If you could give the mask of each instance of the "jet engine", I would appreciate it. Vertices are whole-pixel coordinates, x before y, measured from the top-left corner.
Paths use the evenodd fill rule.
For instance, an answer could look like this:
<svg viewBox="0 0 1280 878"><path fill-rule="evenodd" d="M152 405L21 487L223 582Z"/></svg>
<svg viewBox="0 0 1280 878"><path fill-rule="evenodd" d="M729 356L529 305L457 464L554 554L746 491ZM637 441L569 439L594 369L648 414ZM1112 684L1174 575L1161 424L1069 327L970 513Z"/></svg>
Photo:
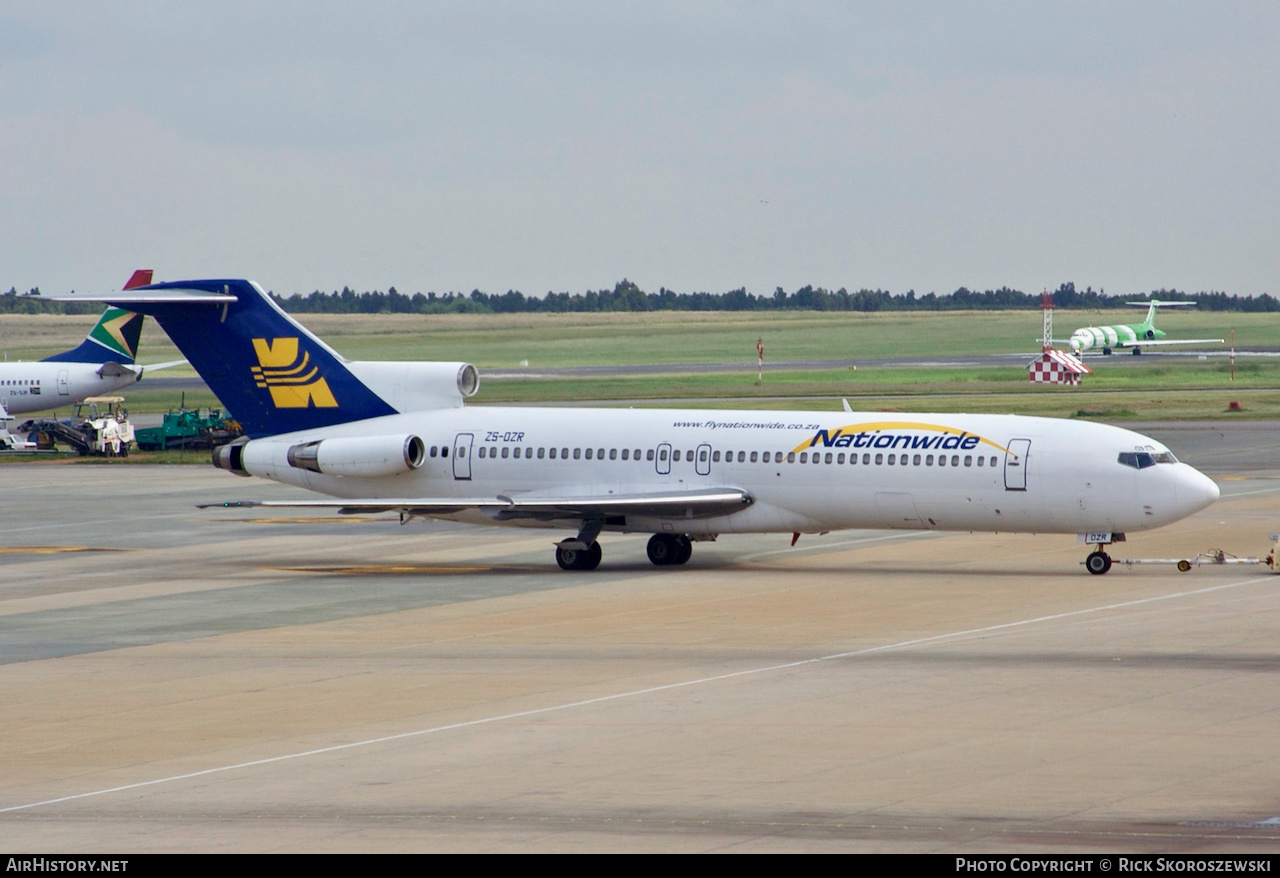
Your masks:
<svg viewBox="0 0 1280 878"><path fill-rule="evenodd" d="M424 463L426 446L418 436L411 434L352 438L333 438L291 446L287 451L286 458L289 466L327 475L367 477L393 475L416 469Z"/></svg>
<svg viewBox="0 0 1280 878"><path fill-rule="evenodd" d="M376 394L399 412L420 411L430 409L459 407L479 389L479 377L476 369L472 364L457 362L402 362L359 361L346 363L349 370Z"/></svg>

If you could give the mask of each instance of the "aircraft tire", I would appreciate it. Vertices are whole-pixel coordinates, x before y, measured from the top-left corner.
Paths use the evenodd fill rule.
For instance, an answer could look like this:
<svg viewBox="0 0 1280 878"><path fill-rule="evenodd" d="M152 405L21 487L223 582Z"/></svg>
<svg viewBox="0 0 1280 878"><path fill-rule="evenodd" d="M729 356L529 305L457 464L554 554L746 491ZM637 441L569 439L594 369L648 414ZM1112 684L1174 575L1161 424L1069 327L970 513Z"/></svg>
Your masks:
<svg viewBox="0 0 1280 878"><path fill-rule="evenodd" d="M578 559L580 553L576 550L557 548L555 555L558 565L564 570L571 570L578 569Z"/></svg>
<svg viewBox="0 0 1280 878"><path fill-rule="evenodd" d="M1112 349L1109 347L1104 347L1102 352L1103 354L1108 356L1112 354Z"/></svg>
<svg viewBox="0 0 1280 878"><path fill-rule="evenodd" d="M1097 575L1101 575L1107 573L1111 568L1112 564L1112 560L1108 554L1100 550L1090 554L1087 558L1085 564L1086 568L1090 574Z"/></svg>
<svg viewBox="0 0 1280 878"><path fill-rule="evenodd" d="M690 539L685 535L678 535L673 541L676 552L673 559L670 563L677 565L682 565L688 562L692 553L692 545Z"/></svg>
<svg viewBox="0 0 1280 878"><path fill-rule="evenodd" d="M559 566L565 570L593 570L598 567L602 559L602 550L598 542L594 542L588 550L579 550L556 548L556 559Z"/></svg>
<svg viewBox="0 0 1280 878"><path fill-rule="evenodd" d="M673 537L667 534L653 534L647 545L647 554L650 561L656 566L666 566L675 563L674 559L677 557L677 548Z"/></svg>
<svg viewBox="0 0 1280 878"><path fill-rule="evenodd" d="M1134 347L1132 352L1134 356L1138 356L1142 354L1141 347Z"/></svg>

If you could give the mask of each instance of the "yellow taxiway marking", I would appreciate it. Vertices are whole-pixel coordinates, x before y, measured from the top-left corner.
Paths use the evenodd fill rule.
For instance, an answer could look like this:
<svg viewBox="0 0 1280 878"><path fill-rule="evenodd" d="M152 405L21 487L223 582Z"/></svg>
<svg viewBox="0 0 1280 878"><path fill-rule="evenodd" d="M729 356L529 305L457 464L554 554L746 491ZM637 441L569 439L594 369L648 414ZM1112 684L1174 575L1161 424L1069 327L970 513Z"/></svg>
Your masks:
<svg viewBox="0 0 1280 878"><path fill-rule="evenodd" d="M72 546L18 546L16 547L0 547L0 555L27 554L53 554L91 552L111 552L134 551L129 549L98 547Z"/></svg>

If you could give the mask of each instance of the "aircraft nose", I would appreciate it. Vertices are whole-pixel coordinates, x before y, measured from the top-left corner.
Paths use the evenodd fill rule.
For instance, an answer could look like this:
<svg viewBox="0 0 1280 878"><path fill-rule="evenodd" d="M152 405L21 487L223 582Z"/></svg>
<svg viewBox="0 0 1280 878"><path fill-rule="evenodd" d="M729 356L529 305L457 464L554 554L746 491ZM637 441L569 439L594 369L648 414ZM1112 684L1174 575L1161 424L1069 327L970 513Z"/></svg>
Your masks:
<svg viewBox="0 0 1280 878"><path fill-rule="evenodd" d="M1218 499L1220 495L1219 487L1213 480L1188 465L1180 464L1175 486L1175 496L1178 507L1186 514L1206 508Z"/></svg>

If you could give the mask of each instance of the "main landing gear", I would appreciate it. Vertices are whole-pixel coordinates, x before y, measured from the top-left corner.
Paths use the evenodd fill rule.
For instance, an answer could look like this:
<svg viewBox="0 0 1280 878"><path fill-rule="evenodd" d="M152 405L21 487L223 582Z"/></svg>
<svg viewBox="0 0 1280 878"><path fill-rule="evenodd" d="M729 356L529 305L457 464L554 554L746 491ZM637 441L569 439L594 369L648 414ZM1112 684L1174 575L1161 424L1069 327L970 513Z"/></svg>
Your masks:
<svg viewBox="0 0 1280 878"><path fill-rule="evenodd" d="M555 555L557 563L562 569L588 571L596 569L602 560L602 550L596 538L599 528L584 528L577 537L563 540L556 545ZM692 541L687 534L654 534L647 544L648 559L656 566L684 565L690 558L692 553Z"/></svg>
<svg viewBox="0 0 1280 878"><path fill-rule="evenodd" d="M655 534L651 538L647 546L648 559L656 566L683 565L691 558L692 546L689 537L685 535Z"/></svg>
<svg viewBox="0 0 1280 878"><path fill-rule="evenodd" d="M599 565L602 558L602 550L598 541L592 541L589 547L582 549L570 548L563 545L556 546L556 561L563 570L595 570Z"/></svg>
<svg viewBox="0 0 1280 878"><path fill-rule="evenodd" d="M556 548L556 561L563 570L579 570L588 571L596 569L599 565L602 557L602 550L596 539L603 528L603 522L598 519L584 521L577 537L559 541Z"/></svg>

